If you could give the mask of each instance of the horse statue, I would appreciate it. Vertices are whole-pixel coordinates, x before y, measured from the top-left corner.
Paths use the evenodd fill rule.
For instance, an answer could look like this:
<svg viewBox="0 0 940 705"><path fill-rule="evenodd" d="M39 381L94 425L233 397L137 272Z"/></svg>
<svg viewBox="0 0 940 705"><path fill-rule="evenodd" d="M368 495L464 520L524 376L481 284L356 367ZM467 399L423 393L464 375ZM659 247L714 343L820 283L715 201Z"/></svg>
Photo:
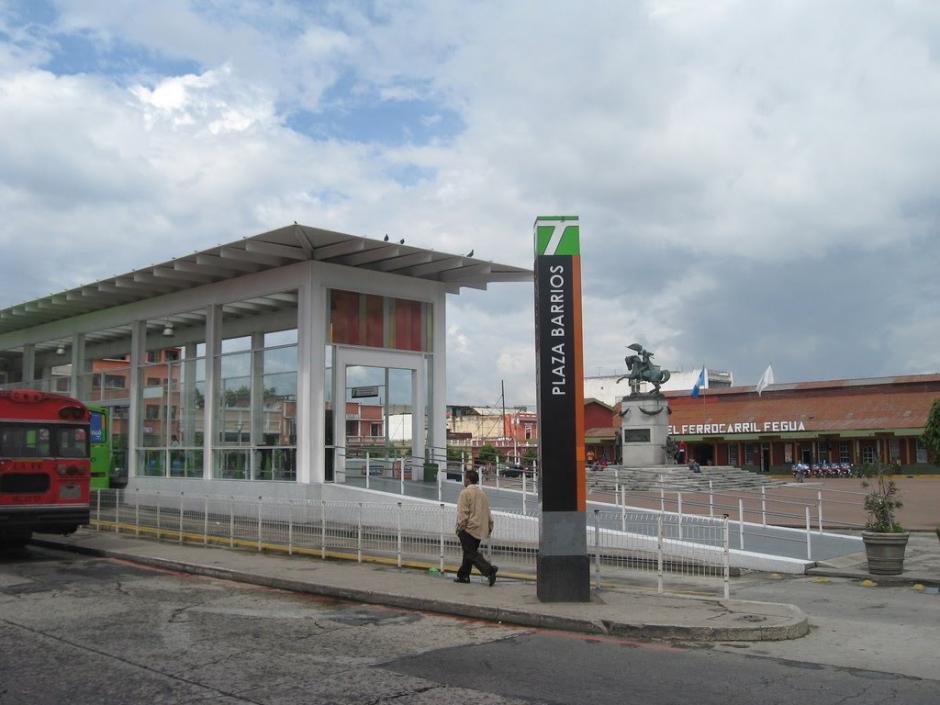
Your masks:
<svg viewBox="0 0 940 705"><path fill-rule="evenodd" d="M652 363L651 359L655 354L645 350L639 343L633 343L627 348L636 352L624 358L629 373L619 378L617 384L624 379L629 379L632 395L639 395L640 382L649 382L654 388L648 396L660 396L660 386L670 379L670 372Z"/></svg>

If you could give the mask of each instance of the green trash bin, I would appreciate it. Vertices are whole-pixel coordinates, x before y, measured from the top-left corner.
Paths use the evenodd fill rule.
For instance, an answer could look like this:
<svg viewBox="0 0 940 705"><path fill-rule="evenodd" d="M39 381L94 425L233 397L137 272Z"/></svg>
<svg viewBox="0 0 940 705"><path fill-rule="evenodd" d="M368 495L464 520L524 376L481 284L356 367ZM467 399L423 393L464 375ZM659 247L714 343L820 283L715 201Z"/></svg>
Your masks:
<svg viewBox="0 0 940 705"><path fill-rule="evenodd" d="M424 467L423 478L425 482L437 482L438 467L438 463L425 463L423 467Z"/></svg>

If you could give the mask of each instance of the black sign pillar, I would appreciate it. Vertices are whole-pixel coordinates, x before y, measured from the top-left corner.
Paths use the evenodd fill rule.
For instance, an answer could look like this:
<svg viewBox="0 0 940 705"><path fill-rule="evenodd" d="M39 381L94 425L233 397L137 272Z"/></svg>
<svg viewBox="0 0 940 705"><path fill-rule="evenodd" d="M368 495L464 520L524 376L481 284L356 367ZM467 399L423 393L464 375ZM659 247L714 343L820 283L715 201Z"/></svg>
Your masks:
<svg viewBox="0 0 940 705"><path fill-rule="evenodd" d="M542 216L535 221L535 291L540 499L541 514L537 574L537 595L541 602L590 602L590 567L586 543L586 520L582 332L579 224L577 216Z"/></svg>

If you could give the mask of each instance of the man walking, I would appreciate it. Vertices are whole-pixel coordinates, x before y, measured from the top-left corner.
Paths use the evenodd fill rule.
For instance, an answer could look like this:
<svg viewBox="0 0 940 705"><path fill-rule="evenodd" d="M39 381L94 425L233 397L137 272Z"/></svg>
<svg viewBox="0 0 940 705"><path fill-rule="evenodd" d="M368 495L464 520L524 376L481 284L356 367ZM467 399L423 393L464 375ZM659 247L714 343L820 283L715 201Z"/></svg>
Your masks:
<svg viewBox="0 0 940 705"><path fill-rule="evenodd" d="M491 565L479 551L480 542L492 533L493 525L488 498L478 485L479 477L475 469L466 470L464 481L464 488L460 493L457 503L457 517L456 530L463 552L463 560L454 581L460 583L470 583L470 574L474 565L482 575L487 576L490 586L494 585L498 568Z"/></svg>

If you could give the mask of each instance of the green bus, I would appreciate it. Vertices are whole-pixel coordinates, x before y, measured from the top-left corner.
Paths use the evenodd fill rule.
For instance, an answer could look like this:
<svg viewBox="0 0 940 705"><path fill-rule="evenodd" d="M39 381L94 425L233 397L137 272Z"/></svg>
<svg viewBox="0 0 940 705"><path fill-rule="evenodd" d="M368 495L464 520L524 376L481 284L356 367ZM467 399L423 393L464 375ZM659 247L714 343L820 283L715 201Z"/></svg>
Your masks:
<svg viewBox="0 0 940 705"><path fill-rule="evenodd" d="M126 466L122 469L116 461L113 444L111 407L87 404L90 414L90 441L91 475L90 489L121 489L127 486L127 479Z"/></svg>

